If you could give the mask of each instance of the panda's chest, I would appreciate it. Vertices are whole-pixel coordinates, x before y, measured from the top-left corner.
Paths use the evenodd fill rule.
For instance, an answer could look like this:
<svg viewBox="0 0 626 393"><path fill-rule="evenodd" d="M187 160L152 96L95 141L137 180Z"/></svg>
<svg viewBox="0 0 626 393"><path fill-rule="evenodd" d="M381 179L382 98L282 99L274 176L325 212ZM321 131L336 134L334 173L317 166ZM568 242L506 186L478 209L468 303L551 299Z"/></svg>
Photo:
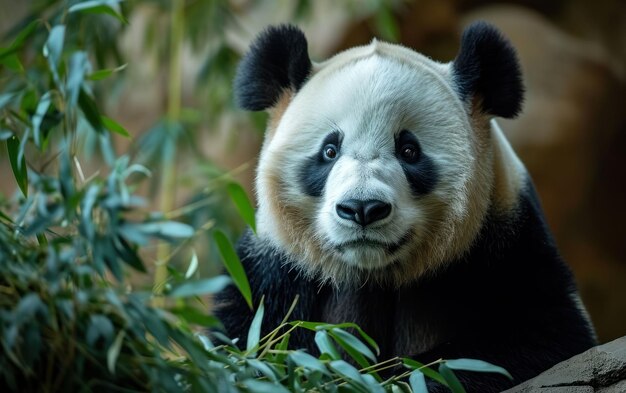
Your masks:
<svg viewBox="0 0 626 393"><path fill-rule="evenodd" d="M410 288L402 290L388 290L377 288L363 288L352 290L332 290L324 297L321 309L321 320L331 323L353 322L358 325L375 340L381 349L380 360L398 356L411 356L425 352L431 349L448 338L446 317L436 305L421 296L415 291Z"/></svg>

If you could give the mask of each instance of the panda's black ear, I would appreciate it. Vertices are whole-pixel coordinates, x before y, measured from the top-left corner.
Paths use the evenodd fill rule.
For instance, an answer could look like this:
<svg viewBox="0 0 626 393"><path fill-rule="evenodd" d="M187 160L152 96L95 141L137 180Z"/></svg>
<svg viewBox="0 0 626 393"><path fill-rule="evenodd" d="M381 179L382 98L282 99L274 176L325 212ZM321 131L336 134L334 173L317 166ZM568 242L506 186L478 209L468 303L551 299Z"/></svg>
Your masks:
<svg viewBox="0 0 626 393"><path fill-rule="evenodd" d="M248 52L239 64L234 83L234 91L237 104L242 108L254 111L260 111L274 106L283 92L288 89L299 90L311 72L312 64L308 54L308 44L303 32L297 27L290 25L271 26L260 34L253 42Z"/></svg>
<svg viewBox="0 0 626 393"><path fill-rule="evenodd" d="M482 111L489 114L506 118L516 117L520 112L523 100L524 90L519 63L514 49L511 45L494 26L484 22L475 22L465 29L462 36L460 51L453 63L454 78L458 92L463 100L467 102L475 97L479 97L482 107Z"/></svg>

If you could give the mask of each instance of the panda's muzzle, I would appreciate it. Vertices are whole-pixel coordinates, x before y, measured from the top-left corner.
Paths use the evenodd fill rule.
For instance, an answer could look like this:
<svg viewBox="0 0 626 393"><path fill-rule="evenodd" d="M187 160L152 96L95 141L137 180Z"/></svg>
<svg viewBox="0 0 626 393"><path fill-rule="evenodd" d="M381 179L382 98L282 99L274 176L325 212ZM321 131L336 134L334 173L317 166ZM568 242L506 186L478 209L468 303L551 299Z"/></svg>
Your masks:
<svg viewBox="0 0 626 393"><path fill-rule="evenodd" d="M413 232L409 229L398 241L390 243L363 237L357 239L351 240L335 245L334 247L336 251L343 252L348 248L370 247L383 249L389 255L393 255L413 238Z"/></svg>
<svg viewBox="0 0 626 393"><path fill-rule="evenodd" d="M349 199L336 204L336 211L338 216L343 219L352 221L363 227L381 220L389 216L392 210L391 204L378 200L369 200Z"/></svg>

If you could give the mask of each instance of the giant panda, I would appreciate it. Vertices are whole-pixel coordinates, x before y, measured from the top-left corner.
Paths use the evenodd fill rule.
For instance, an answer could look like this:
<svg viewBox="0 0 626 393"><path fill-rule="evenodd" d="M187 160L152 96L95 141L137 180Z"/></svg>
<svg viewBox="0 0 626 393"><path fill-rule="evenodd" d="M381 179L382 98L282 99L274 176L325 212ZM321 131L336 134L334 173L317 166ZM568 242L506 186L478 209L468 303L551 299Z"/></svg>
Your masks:
<svg viewBox="0 0 626 393"><path fill-rule="evenodd" d="M382 359L406 355L426 363L435 359L478 358L506 368L514 377L513 382L496 374L458 373L469 392L493 392L517 384L596 344L594 331L580 300L571 272L560 256L546 222L529 175L507 141L493 117L513 118L521 111L524 87L516 54L509 42L491 25L478 21L464 30L458 55L451 63L439 63L405 47L375 40L368 45L348 49L319 64L310 60L304 33L292 25L271 26L258 36L239 65L234 83L235 98L243 109L270 113L256 175L257 232L247 231L237 249L249 279L255 304L265 295L264 332L279 325L297 294L300 298L291 318L300 320L357 323L379 343ZM215 311L231 337L245 337L254 313L232 285L215 297ZM317 353L313 338L303 331L296 331L289 344ZM430 392L446 388L433 382Z"/></svg>

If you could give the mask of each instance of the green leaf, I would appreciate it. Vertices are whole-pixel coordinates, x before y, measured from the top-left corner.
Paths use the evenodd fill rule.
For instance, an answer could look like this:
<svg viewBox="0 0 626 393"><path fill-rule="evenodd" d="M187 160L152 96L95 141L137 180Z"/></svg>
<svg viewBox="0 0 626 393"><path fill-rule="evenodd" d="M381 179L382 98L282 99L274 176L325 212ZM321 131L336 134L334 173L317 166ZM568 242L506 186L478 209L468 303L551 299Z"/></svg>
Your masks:
<svg viewBox="0 0 626 393"><path fill-rule="evenodd" d="M101 120L104 127L110 131L118 134L123 136L127 138L132 138L128 131L122 126L118 123L114 121L114 120L105 116L101 116Z"/></svg>
<svg viewBox="0 0 626 393"><path fill-rule="evenodd" d="M108 350L107 353L107 367L111 374L115 375L115 366L120 353L123 342L125 335L125 331L121 330L117 335L115 340Z"/></svg>
<svg viewBox="0 0 626 393"><path fill-rule="evenodd" d="M274 382L278 382L277 374L276 373L269 365L262 361L255 359L249 359L245 361L252 367L256 369L261 372L261 373L272 381Z"/></svg>
<svg viewBox="0 0 626 393"><path fill-rule="evenodd" d="M239 213L244 220L252 229L256 234L255 216L255 212L249 199L244 189L237 183L231 183L227 185L227 190L237 209Z"/></svg>
<svg viewBox="0 0 626 393"><path fill-rule="evenodd" d="M229 277L222 275L216 277L194 281L188 281L174 288L169 294L169 296L174 297L183 298L193 296L199 296L207 294L214 294L224 289L231 281Z"/></svg>
<svg viewBox="0 0 626 393"><path fill-rule="evenodd" d="M158 236L168 238L188 238L193 236L194 232L193 228L189 225L175 221L160 221L156 222L148 222L131 225L147 235Z"/></svg>
<svg viewBox="0 0 626 393"><path fill-rule="evenodd" d="M127 64L124 64L120 66L115 68L98 70L92 73L87 76L87 79L94 81L102 80L110 76L115 73L119 72L123 70L127 67Z"/></svg>
<svg viewBox="0 0 626 393"><path fill-rule="evenodd" d="M47 308L36 293L30 293L21 299L14 312L13 322L18 326L37 317L44 318L48 316Z"/></svg>
<svg viewBox="0 0 626 393"><path fill-rule="evenodd" d="M356 350L376 363L376 357L369 348L354 336L346 331L339 328L329 330L329 334L335 338L339 337L344 342L352 348Z"/></svg>
<svg viewBox="0 0 626 393"><path fill-rule="evenodd" d="M503 375L512 380L514 379L509 372L503 368L481 360L470 359L464 358L459 358L461 359L446 360L445 363L448 368L455 370L471 371L476 372L498 373Z"/></svg>
<svg viewBox="0 0 626 393"><path fill-rule="evenodd" d="M50 31L48 38L44 46L43 51L44 56L48 58L49 63L52 68L55 69L59 62L63 48L63 44L65 35L65 25L58 25L53 27Z"/></svg>
<svg viewBox="0 0 626 393"><path fill-rule="evenodd" d="M116 236L113 240L114 246L116 251L120 257L125 263L133 268L138 271L143 273L147 272L142 260L137 254L137 250L128 243L124 238L120 236Z"/></svg>
<svg viewBox="0 0 626 393"><path fill-rule="evenodd" d="M415 370L410 374L409 381L413 393L428 393L428 391L424 375L421 371Z"/></svg>
<svg viewBox="0 0 626 393"><path fill-rule="evenodd" d="M91 67L89 62L87 53L83 51L79 51L72 54L69 60L69 70L67 76L66 89L68 106L75 107L77 103L81 86L84 80L85 75L90 67Z"/></svg>
<svg viewBox="0 0 626 393"><path fill-rule="evenodd" d="M83 88L81 88L79 94L78 100L78 104L88 122L96 132L100 133L104 132L104 126L96 104Z"/></svg>
<svg viewBox="0 0 626 393"><path fill-rule="evenodd" d="M92 315L91 314L89 326L87 327L86 339L87 344L91 346L95 346L100 339L103 339L106 347L111 342L114 331L114 327L109 318L105 316L100 314Z"/></svg>
<svg viewBox="0 0 626 393"><path fill-rule="evenodd" d="M349 384L354 386L361 390L367 392L368 390L366 382L356 368L346 362L342 360L337 360L329 362L329 367L344 377Z"/></svg>
<svg viewBox="0 0 626 393"><path fill-rule="evenodd" d="M261 329L264 312L264 299L262 298L259 304L259 306L256 312L249 329L247 339L246 351L249 352L253 351L258 345L260 340Z"/></svg>
<svg viewBox="0 0 626 393"><path fill-rule="evenodd" d="M330 374L322 362L314 357L304 352L300 351L295 351L291 353L290 352L289 356L295 364L306 368L313 371L318 371L326 375L330 375Z"/></svg>
<svg viewBox="0 0 626 393"><path fill-rule="evenodd" d="M327 332L322 330L323 331L317 331L315 335L315 342L317 346L322 354L326 353L334 360L338 360L342 358L329 336Z"/></svg>
<svg viewBox="0 0 626 393"><path fill-rule="evenodd" d="M16 73L22 73L24 72L24 68L17 55L13 54L12 54L5 57L0 60L0 64L1 64L5 66L9 69Z"/></svg>
<svg viewBox="0 0 626 393"><path fill-rule="evenodd" d="M15 92L12 92L8 93L0 94L0 109L1 109L8 105L13 103L17 103L17 99L19 96L19 94Z"/></svg>
<svg viewBox="0 0 626 393"><path fill-rule="evenodd" d="M437 371L425 366L424 364L409 358L403 358L403 364L408 367L412 369L419 369L423 374L432 379L440 383L445 386L449 386L446 381Z"/></svg>
<svg viewBox="0 0 626 393"><path fill-rule="evenodd" d="M333 338L344 350L351 358L355 360L357 364L364 368L370 367L370 363L364 355L347 343L340 337L336 335L331 331L328 332Z"/></svg>
<svg viewBox="0 0 626 393"><path fill-rule="evenodd" d="M289 341L291 335L288 333L284 335L284 336L280 342L275 348L276 350L281 351L286 351L288 348ZM274 362L278 364L283 364L287 355L284 353L276 353L274 358Z"/></svg>
<svg viewBox="0 0 626 393"><path fill-rule="evenodd" d="M28 176L26 164L23 154L19 162L18 159L20 148L20 142L17 136L13 135L7 141L7 148L11 166L14 176L19 187L25 197L29 196L28 195Z"/></svg>
<svg viewBox="0 0 626 393"><path fill-rule="evenodd" d="M198 268L198 258L194 249L192 256L189 266L185 274L185 279L189 279L190 278L194 275Z"/></svg>
<svg viewBox="0 0 626 393"><path fill-rule="evenodd" d="M29 23L26 27L21 30L13 41L8 47L4 48L0 48L0 60L3 60L7 56L11 55L21 48L24 43L35 31L37 27L41 22L40 18Z"/></svg>
<svg viewBox="0 0 626 393"><path fill-rule="evenodd" d="M291 393L285 387L277 383L267 382L253 379L249 379L242 382L242 383L250 392L259 393Z"/></svg>
<svg viewBox="0 0 626 393"><path fill-rule="evenodd" d="M170 310L173 314L177 315L189 323L194 324L200 325L204 327L209 327L220 326L221 322L214 316L207 314L206 311L201 311L194 307L188 306L181 307L177 307Z"/></svg>
<svg viewBox="0 0 626 393"><path fill-rule="evenodd" d="M297 324L302 327L307 329L316 331L325 330L329 330L337 328L351 328L357 330L363 340L365 340L371 347L375 349L377 355L380 355L380 350L376 342L364 331L360 328L357 324L348 322L344 323L336 324L331 324L324 322L293 321L289 323L293 325Z"/></svg>
<svg viewBox="0 0 626 393"><path fill-rule="evenodd" d="M6 130L0 129L0 141L4 141L9 139L9 138L13 136L13 132L9 130Z"/></svg>
<svg viewBox="0 0 626 393"><path fill-rule="evenodd" d="M446 381L447 382L447 386L451 389L453 393L466 393L464 388L456 376L451 369L447 367L445 363L441 363L439 367L439 372Z"/></svg>
<svg viewBox="0 0 626 393"><path fill-rule="evenodd" d="M68 13L79 12L89 13L96 14L103 14L110 15L114 17L124 24L128 24L128 22L124 16L119 12L119 4L122 0L95 0L91 1L86 1L75 4L68 9Z"/></svg>
<svg viewBox="0 0 626 393"><path fill-rule="evenodd" d="M41 147L40 127L47 112L51 102L51 96L48 90L41 98L37 106L36 111L31 120L32 124L34 142L37 147Z"/></svg>
<svg viewBox="0 0 626 393"><path fill-rule="evenodd" d="M252 309L252 296L250 286L242 264L232 245L224 233L218 230L215 230L213 236L225 266L232 278L235 284L251 309Z"/></svg>

